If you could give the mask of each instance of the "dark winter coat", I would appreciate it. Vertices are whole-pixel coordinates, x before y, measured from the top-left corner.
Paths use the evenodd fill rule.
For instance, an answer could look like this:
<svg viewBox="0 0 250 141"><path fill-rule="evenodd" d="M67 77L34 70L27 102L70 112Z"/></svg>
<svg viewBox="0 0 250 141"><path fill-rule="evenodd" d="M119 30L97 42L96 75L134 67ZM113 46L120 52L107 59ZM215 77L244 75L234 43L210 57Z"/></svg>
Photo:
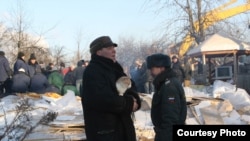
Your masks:
<svg viewBox="0 0 250 141"><path fill-rule="evenodd" d="M115 84L116 80L120 77L126 75L123 70L119 63L115 63L111 60L94 54L91 57L90 64L86 68L83 77L83 84L82 101L84 114L85 128L86 136L88 141L136 141L135 129L131 115L133 107L133 97L135 97L140 108L140 99L137 93L132 90L126 92L124 96L119 96Z"/></svg>
<svg viewBox="0 0 250 141"><path fill-rule="evenodd" d="M31 79L30 90L28 91L38 93L40 94L45 93L47 88L49 87L49 83L47 78L44 74L40 73L36 73Z"/></svg>
<svg viewBox="0 0 250 141"><path fill-rule="evenodd" d="M83 65L83 61L79 61L77 64L77 67L73 70L75 79L77 80L81 80L83 76L83 71L84 73L85 67L81 65Z"/></svg>
<svg viewBox="0 0 250 141"><path fill-rule="evenodd" d="M174 72L175 72L178 79L182 84L183 82L185 77L185 73L183 68L182 67L180 62L178 60L177 62L172 64L172 68Z"/></svg>
<svg viewBox="0 0 250 141"><path fill-rule="evenodd" d="M0 55L0 82L3 82L7 80L7 77L8 79L11 75L11 70L9 64L9 62L5 56Z"/></svg>
<svg viewBox="0 0 250 141"><path fill-rule="evenodd" d="M28 66L29 72L29 76L32 77L33 77L38 69L39 69L39 72L41 72L41 68L39 64L37 63L33 64L29 63Z"/></svg>
<svg viewBox="0 0 250 141"><path fill-rule="evenodd" d="M66 73L64 77L64 84L68 84L76 86L75 85L76 81L75 76L73 71L70 71Z"/></svg>
<svg viewBox="0 0 250 141"><path fill-rule="evenodd" d="M146 74L147 69L144 63L141 67L138 67L136 68L132 78L133 82L134 81L138 92L143 93L145 93L144 85L146 81L147 77L145 74Z"/></svg>
<svg viewBox="0 0 250 141"><path fill-rule="evenodd" d="M18 71L21 67L22 68L24 69L26 74L28 74L29 71L28 64L26 64L26 63L22 58L18 58L14 65L14 70L13 68L14 74L18 73Z"/></svg>
<svg viewBox="0 0 250 141"><path fill-rule="evenodd" d="M17 73L13 75L12 82L12 92L20 93L24 93L29 91L30 79L30 77L24 72L17 72Z"/></svg>
<svg viewBox="0 0 250 141"><path fill-rule="evenodd" d="M156 91L154 95L153 95L151 111L151 115L152 123L153 123L156 135L155 136L155 141L172 141L173 125L180 125L185 124L186 117L187 113L186 100L184 90L182 86L178 80L177 79L174 72L170 69L170 70L165 71L160 74L155 78L153 83L154 83Z"/></svg>

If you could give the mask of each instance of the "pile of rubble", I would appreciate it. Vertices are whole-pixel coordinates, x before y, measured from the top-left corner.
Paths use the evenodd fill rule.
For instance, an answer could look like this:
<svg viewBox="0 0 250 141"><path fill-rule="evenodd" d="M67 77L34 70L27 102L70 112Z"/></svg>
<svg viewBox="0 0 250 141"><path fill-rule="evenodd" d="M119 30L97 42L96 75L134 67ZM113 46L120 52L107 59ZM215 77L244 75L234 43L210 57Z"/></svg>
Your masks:
<svg viewBox="0 0 250 141"><path fill-rule="evenodd" d="M237 124L250 124L250 96L245 90L240 88L236 88L236 86L229 83L217 80L212 87L210 86L204 86L203 89L193 89L189 87L185 87L186 97L187 95L188 109L188 114L186 122L188 124L199 124L203 125L214 124L224 124L228 125Z"/></svg>

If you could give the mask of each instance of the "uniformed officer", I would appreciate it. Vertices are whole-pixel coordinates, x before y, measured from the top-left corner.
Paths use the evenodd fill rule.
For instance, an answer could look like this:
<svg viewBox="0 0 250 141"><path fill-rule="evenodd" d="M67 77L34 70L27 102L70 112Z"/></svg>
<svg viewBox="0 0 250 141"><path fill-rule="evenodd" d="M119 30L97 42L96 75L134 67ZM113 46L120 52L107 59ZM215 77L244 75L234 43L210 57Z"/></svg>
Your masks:
<svg viewBox="0 0 250 141"><path fill-rule="evenodd" d="M146 62L147 60L147 66L149 70L150 68L151 73L154 77L153 83L155 87L155 92L153 95L151 111L151 117L155 132L155 141L173 141L172 133L173 135L173 125L181 125L185 124L187 112L185 93L181 83L176 76L175 72L171 68L171 61L169 55L159 54L154 54L147 57Z"/></svg>

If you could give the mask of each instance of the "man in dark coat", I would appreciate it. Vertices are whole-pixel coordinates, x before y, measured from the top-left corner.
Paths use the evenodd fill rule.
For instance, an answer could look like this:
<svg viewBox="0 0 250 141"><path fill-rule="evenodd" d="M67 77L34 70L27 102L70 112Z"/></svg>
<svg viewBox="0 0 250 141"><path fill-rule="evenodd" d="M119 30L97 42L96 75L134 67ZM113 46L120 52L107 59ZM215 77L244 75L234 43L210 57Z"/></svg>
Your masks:
<svg viewBox="0 0 250 141"><path fill-rule="evenodd" d="M24 69L22 68L20 68L17 73L13 75L12 92L15 93L24 93L29 91L30 79L30 77L26 74Z"/></svg>
<svg viewBox="0 0 250 141"><path fill-rule="evenodd" d="M5 56L5 55L4 51L0 51L0 95L4 93L4 92L8 92L9 90L7 84L8 78L9 80L12 74L12 72L10 68L9 62Z"/></svg>
<svg viewBox="0 0 250 141"><path fill-rule="evenodd" d="M33 76L32 78L31 76L30 87L29 91L31 92L34 92L40 94L42 94L46 92L50 85L48 80L46 76L42 73L41 69L36 69L36 71L34 75Z"/></svg>
<svg viewBox="0 0 250 141"><path fill-rule="evenodd" d="M91 59L89 64L86 68L83 75L82 98L83 110L84 114L85 128L86 136L88 141L136 141L136 137L135 130L131 114L139 109L141 102L137 92L134 91L134 86L130 89L125 92L124 96L119 96L118 92L115 85L117 80L122 76L126 75L123 70L121 66L116 60L116 54L115 47L117 47L117 44L113 43L109 36L101 36L94 40L90 45Z"/></svg>
<svg viewBox="0 0 250 141"><path fill-rule="evenodd" d="M172 68L174 72L175 72L178 79L182 84L184 81L185 75L183 67L182 67L178 57L177 56L173 56L172 59Z"/></svg>
<svg viewBox="0 0 250 141"><path fill-rule="evenodd" d="M78 60L77 67L73 70L74 78L76 79L76 83L75 81L76 84L76 87L79 92L80 92L80 87L82 84L82 79L85 68L84 64L84 60L80 60L79 62Z"/></svg>
<svg viewBox="0 0 250 141"><path fill-rule="evenodd" d="M17 59L14 65L14 69L12 70L14 70L14 74L18 73L18 70L21 68L23 68L26 74L29 74L28 64L26 64L25 59L24 61L25 55L23 52L19 52L17 58Z"/></svg>
<svg viewBox="0 0 250 141"><path fill-rule="evenodd" d="M173 125L181 125L185 124L187 113L186 99L185 95L184 90L180 82L177 78L176 75L171 68L171 61L169 56L162 54L154 54L147 57L147 66L150 70L152 75L155 77L153 83L155 87L155 92L153 96L152 102L151 113L151 119L154 126L155 134L155 141L173 141L172 133L173 135Z"/></svg>
<svg viewBox="0 0 250 141"><path fill-rule="evenodd" d="M28 61L29 75L31 77L31 79L39 68L40 70L39 71L40 73L41 67L36 60L35 54L33 52L30 56L30 57Z"/></svg>

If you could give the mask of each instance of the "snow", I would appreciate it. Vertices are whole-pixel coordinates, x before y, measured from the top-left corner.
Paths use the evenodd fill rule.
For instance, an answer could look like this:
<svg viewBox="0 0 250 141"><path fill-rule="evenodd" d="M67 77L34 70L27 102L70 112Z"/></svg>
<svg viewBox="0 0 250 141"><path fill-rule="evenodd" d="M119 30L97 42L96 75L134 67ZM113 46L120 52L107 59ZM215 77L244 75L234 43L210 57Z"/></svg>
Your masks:
<svg viewBox="0 0 250 141"><path fill-rule="evenodd" d="M187 99L192 104L187 107L189 107L186 122L186 124L190 125L205 124L219 123L226 124L250 124L250 99L249 95L245 90L241 89L235 89L235 86L226 82L221 82L217 79L213 86L196 86L184 87ZM77 99L75 95L72 91L68 91L65 95L58 99L48 98L43 97L40 99L29 99L29 102L33 108L30 112L33 121L28 124L35 124L41 117L43 115L49 111L53 111L58 113L57 119L50 124L53 125L60 125L64 126L66 124L84 124L83 115L83 111L81 101ZM153 94L141 94L142 104L142 108L138 111L134 113L135 115L134 125L135 125L138 136L143 137L149 139L154 137L153 125L151 121L150 112L151 106L151 102ZM10 95L1 99L0 104L0 134L3 134L6 125L10 124L13 120L15 116L16 112L16 108L18 101L23 100L18 96ZM15 137L22 132L19 130L14 130L12 134L16 134ZM199 102L192 103L193 101L194 98L199 99ZM40 126L35 129L38 130L45 130ZM190 107L194 108L192 113L190 108ZM7 136L4 140L8 140ZM212 117L208 116L215 115ZM214 114L207 114L212 113Z"/></svg>

